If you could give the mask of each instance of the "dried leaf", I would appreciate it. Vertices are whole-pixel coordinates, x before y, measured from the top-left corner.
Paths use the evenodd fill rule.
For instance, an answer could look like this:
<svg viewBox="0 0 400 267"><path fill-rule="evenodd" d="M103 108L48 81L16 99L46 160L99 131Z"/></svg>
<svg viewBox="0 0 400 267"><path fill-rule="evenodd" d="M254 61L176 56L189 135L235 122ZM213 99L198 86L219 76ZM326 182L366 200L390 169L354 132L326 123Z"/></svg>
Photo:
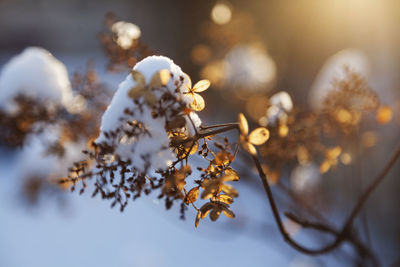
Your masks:
<svg viewBox="0 0 400 267"><path fill-rule="evenodd" d="M147 104L151 105L150 106L154 105L157 101L157 99L153 92L149 91L148 91L144 94L144 98Z"/></svg>
<svg viewBox="0 0 400 267"><path fill-rule="evenodd" d="M188 193L185 199L185 203L187 204L195 202L198 198L199 194L199 188L197 187L193 188L188 192Z"/></svg>
<svg viewBox="0 0 400 267"><path fill-rule="evenodd" d="M202 96L198 94L194 93L190 93L192 94L187 94L193 99L191 104L190 105L192 109L196 111L200 111L204 109L205 107L205 102Z"/></svg>
<svg viewBox="0 0 400 267"><path fill-rule="evenodd" d="M232 197L227 195L222 194L218 196L215 200L226 204L231 204L235 201L234 200Z"/></svg>
<svg viewBox="0 0 400 267"><path fill-rule="evenodd" d="M235 215L232 210L228 209L229 208L224 208L223 210L222 208L222 212L225 213L223 214L229 218L235 218Z"/></svg>
<svg viewBox="0 0 400 267"><path fill-rule="evenodd" d="M149 84L151 87L156 88L164 86L167 84L171 77L170 71L165 69L163 69L153 75Z"/></svg>
<svg viewBox="0 0 400 267"><path fill-rule="evenodd" d="M256 149L252 144L248 142L243 142L245 143L242 143L243 148L252 155L256 155L257 154L257 150Z"/></svg>
<svg viewBox="0 0 400 267"><path fill-rule="evenodd" d="M213 209L215 204L214 204L210 202L206 203L200 208L201 215L201 219L204 219L208 214L211 210L212 209Z"/></svg>
<svg viewBox="0 0 400 267"><path fill-rule="evenodd" d="M210 81L208 80L201 80L197 82L194 86L192 90L192 91L197 93L202 92L208 89L210 85Z"/></svg>
<svg viewBox="0 0 400 267"><path fill-rule="evenodd" d="M216 208L215 208L211 211L210 216L210 218L212 221L216 221L219 217L221 213L221 210Z"/></svg>
<svg viewBox="0 0 400 267"><path fill-rule="evenodd" d="M131 75L134 81L139 85L144 86L145 84L145 78L142 73L139 72L135 70L132 70L131 73Z"/></svg>
<svg viewBox="0 0 400 267"><path fill-rule="evenodd" d="M195 226L197 229L200 220L201 218L201 212L199 211L198 210L195 222Z"/></svg>
<svg viewBox="0 0 400 267"><path fill-rule="evenodd" d="M192 87L192 82L190 76L188 74L184 73L185 76L187 80L187 84L186 82L185 85L188 89L189 92Z"/></svg>
<svg viewBox="0 0 400 267"><path fill-rule="evenodd" d="M237 173L226 173L225 171L225 175L220 179L225 182L232 181L238 181L239 179L239 175L238 177Z"/></svg>
<svg viewBox="0 0 400 267"><path fill-rule="evenodd" d="M143 85L138 85L136 86L131 88L128 93L128 96L133 99L137 99L143 95L144 93L144 89Z"/></svg>
<svg viewBox="0 0 400 267"><path fill-rule="evenodd" d="M230 153L225 151L221 151L216 154L214 160L215 158L215 164L220 166L229 164L229 163L233 161L233 155Z"/></svg>
<svg viewBox="0 0 400 267"><path fill-rule="evenodd" d="M232 186L227 184L223 184L221 187L221 190L226 194L234 198L234 197L238 197L238 191Z"/></svg>
<svg viewBox="0 0 400 267"><path fill-rule="evenodd" d="M239 113L238 117L239 127L240 131L242 135L247 136L248 132L249 132L248 123L243 113Z"/></svg>
<svg viewBox="0 0 400 267"><path fill-rule="evenodd" d="M255 145L261 145L265 143L268 140L269 136L269 132L266 128L262 127L261 127L254 130L250 133L248 138L249 142Z"/></svg>

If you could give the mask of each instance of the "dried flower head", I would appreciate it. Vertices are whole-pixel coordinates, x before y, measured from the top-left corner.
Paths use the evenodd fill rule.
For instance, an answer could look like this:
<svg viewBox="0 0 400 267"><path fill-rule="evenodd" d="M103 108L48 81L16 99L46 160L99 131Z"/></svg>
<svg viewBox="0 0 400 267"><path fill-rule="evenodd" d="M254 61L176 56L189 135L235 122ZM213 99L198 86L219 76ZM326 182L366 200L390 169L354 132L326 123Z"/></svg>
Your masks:
<svg viewBox="0 0 400 267"><path fill-rule="evenodd" d="M243 114L239 112L238 118L240 133L240 141L242 145L242 147L252 155L256 155L257 151L254 145L261 145L265 143L269 138L269 131L265 128L264 127L260 127L254 130L249 134L249 129L247 120Z"/></svg>

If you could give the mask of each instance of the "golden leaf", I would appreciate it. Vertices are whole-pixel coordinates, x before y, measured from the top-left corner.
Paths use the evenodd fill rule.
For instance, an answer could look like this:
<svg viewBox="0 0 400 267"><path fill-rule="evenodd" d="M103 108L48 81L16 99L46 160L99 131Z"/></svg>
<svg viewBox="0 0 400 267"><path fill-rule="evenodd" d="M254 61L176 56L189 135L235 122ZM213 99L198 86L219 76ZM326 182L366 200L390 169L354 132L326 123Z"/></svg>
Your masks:
<svg viewBox="0 0 400 267"><path fill-rule="evenodd" d="M238 191L232 186L227 184L223 184L221 187L221 190L226 194L234 198L234 197L238 197Z"/></svg>
<svg viewBox="0 0 400 267"><path fill-rule="evenodd" d="M209 202L205 204L200 208L201 215L201 219L204 219L208 214L211 210L212 209L213 209L215 204L214 204L210 202Z"/></svg>
<svg viewBox="0 0 400 267"><path fill-rule="evenodd" d="M188 193L185 199L185 203L187 204L195 202L198 198L199 194L199 188L197 187L193 188L188 192Z"/></svg>
<svg viewBox="0 0 400 267"><path fill-rule="evenodd" d="M221 194L222 195L217 195L219 196L215 198L215 200L226 204L232 204L234 201L235 200L231 197L227 195Z"/></svg>
<svg viewBox="0 0 400 267"><path fill-rule="evenodd" d="M145 78L142 73L139 72L135 70L132 70L131 73L131 75L134 81L139 85L140 85L144 86L145 84Z"/></svg>
<svg viewBox="0 0 400 267"><path fill-rule="evenodd" d="M140 97L144 94L144 89L143 85L138 85L136 86L131 88L128 93L128 96L133 99L136 99Z"/></svg>
<svg viewBox="0 0 400 267"><path fill-rule="evenodd" d="M206 80L201 80L197 82L194 86L192 90L192 91L197 93L202 92L208 89L210 85L210 81Z"/></svg>
<svg viewBox="0 0 400 267"><path fill-rule="evenodd" d="M231 153L224 151L219 151L215 156L215 164L220 166L222 165L226 165L233 161L233 157Z"/></svg>
<svg viewBox="0 0 400 267"><path fill-rule="evenodd" d="M235 215L232 210L231 210L227 208L223 208L222 211L226 217L227 216L229 218L235 218Z"/></svg>
<svg viewBox="0 0 400 267"><path fill-rule="evenodd" d="M239 127L241 134L247 136L249 130L248 125L248 123L244 115L242 114L244 113L239 113L238 116Z"/></svg>
<svg viewBox="0 0 400 267"><path fill-rule="evenodd" d="M226 169L225 171L225 175L231 176L235 176L234 177L231 181L238 181L240 178L238 174L235 170L231 169Z"/></svg>
<svg viewBox="0 0 400 267"><path fill-rule="evenodd" d="M180 159L184 158L189 152L189 155L195 154L198 149L198 143L196 140L193 144L193 142L187 142L183 144L183 145L179 147L178 151L178 155Z"/></svg>
<svg viewBox="0 0 400 267"><path fill-rule="evenodd" d="M167 84L171 77L170 71L166 69L163 69L153 75L149 84L151 87L156 88L164 86Z"/></svg>
<svg viewBox="0 0 400 267"><path fill-rule="evenodd" d="M219 192L219 184L215 183L213 184L212 184L206 187L202 193L201 196L202 199L208 199L212 197L218 190Z"/></svg>
<svg viewBox="0 0 400 267"><path fill-rule="evenodd" d="M239 180L239 176L238 175L235 171L231 170L231 172L229 172L225 171L225 175L220 179L225 182L232 181L237 181Z"/></svg>
<svg viewBox="0 0 400 267"><path fill-rule="evenodd" d="M257 154L257 150L256 149L253 145L248 142L243 142L242 145L244 149L252 155L256 155Z"/></svg>
<svg viewBox="0 0 400 267"><path fill-rule="evenodd" d="M269 131L265 128L263 126L252 131L249 135L249 142L255 145L261 145L265 143L268 140L269 136Z"/></svg>
<svg viewBox="0 0 400 267"><path fill-rule="evenodd" d="M187 88L189 92L192 87L192 82L190 76L188 74L184 73L185 77L186 75L187 83L185 85Z"/></svg>
<svg viewBox="0 0 400 267"><path fill-rule="evenodd" d="M219 217L221 213L221 210L216 208L215 208L211 211L210 216L210 218L212 221L216 221Z"/></svg>
<svg viewBox="0 0 400 267"><path fill-rule="evenodd" d="M192 103L190 105L192 109L196 111L200 111L204 109L205 105L205 102L202 96L198 94L194 93L189 93L191 94L187 94L192 98Z"/></svg>
<svg viewBox="0 0 400 267"><path fill-rule="evenodd" d="M195 222L195 226L197 229L200 220L201 218L201 212L199 211L198 210Z"/></svg>
<svg viewBox="0 0 400 267"><path fill-rule="evenodd" d="M144 98L147 104L151 105L151 106L155 104L157 101L157 99L153 92L149 91L148 90L145 94L144 92Z"/></svg>

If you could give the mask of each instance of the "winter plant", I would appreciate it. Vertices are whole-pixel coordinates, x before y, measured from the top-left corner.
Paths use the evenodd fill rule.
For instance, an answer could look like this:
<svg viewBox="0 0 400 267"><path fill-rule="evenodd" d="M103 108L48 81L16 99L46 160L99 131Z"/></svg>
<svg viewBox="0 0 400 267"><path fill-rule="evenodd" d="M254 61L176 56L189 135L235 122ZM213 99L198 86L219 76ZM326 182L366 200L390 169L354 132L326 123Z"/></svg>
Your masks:
<svg viewBox="0 0 400 267"><path fill-rule="evenodd" d="M70 83L63 64L42 48L29 48L13 59L4 67L0 80L1 144L22 147L22 160L25 164L23 176L31 176L31 183L44 177L54 185L83 193L91 182L92 194L107 200L124 212L130 201L153 192L165 203L166 210L179 204L181 219L189 208L195 211L195 226L208 217L214 222L222 215L235 219L234 203L240 194L234 186L242 181L235 163L254 166L265 191L278 228L285 242L304 254L315 255L332 252L346 242L353 246L363 264L379 265L378 260L371 249L362 242L353 223L369 196L385 177L400 156L399 148L360 197L341 228L336 228L309 205L304 206L313 215L310 220L288 212L285 216L302 227L318 231L333 236L332 242L317 248L309 248L296 241L286 228L271 189L271 184L278 184L285 169L291 172L291 182L297 191L308 190L319 176L334 169L338 163L351 164L351 158L345 151L347 137L359 134L361 122L373 114L380 124L388 123L392 116L390 108L382 105L379 98L362 75L349 66L343 68L343 75L334 79L329 89L324 94L320 108L309 111L300 110L286 91L280 91L268 96L263 115L249 123L257 126L251 131L246 116L242 113L237 114L237 121L210 125L202 121L198 114L207 106L201 94L211 86L210 81L205 79L193 83L187 74L168 57L151 55L151 50L140 41L140 29L135 25L108 17L109 31L102 32L100 39L108 57L110 69L130 70L125 80L120 83L109 104L106 90L96 81L95 74L89 70L85 75L76 74ZM38 154L45 155L39 166L33 159ZM41 83L31 82L39 76Z"/></svg>

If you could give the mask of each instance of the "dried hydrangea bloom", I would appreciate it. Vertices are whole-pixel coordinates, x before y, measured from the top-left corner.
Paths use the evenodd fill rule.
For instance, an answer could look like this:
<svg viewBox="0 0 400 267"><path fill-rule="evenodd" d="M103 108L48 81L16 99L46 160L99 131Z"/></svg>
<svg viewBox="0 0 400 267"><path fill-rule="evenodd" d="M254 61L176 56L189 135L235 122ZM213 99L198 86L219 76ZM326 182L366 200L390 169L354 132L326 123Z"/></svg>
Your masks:
<svg viewBox="0 0 400 267"><path fill-rule="evenodd" d="M128 49L132 46L133 42L139 38L141 34L140 28L136 25L128 22L122 21L118 21L113 24L111 28L112 32L114 33L116 37L116 41L119 46L124 49Z"/></svg>
<svg viewBox="0 0 400 267"><path fill-rule="evenodd" d="M133 70L120 85L102 118L99 136L95 143L111 146L116 144L115 153L124 160L130 160L139 171L144 171L149 163L155 170L167 168L176 157L169 147L171 130L176 134L180 133L187 136L193 134L201 124L199 117L189 109L192 99L184 95L182 91L189 81L181 69L168 58L160 56L151 56L138 63ZM115 138L110 138L113 134Z"/></svg>
<svg viewBox="0 0 400 267"><path fill-rule="evenodd" d="M22 149L18 152L18 156L14 167L15 171L15 175L24 185L24 193L23 197L28 199L31 204L35 204L40 196L50 192L59 193L60 189L68 189L68 184L59 185L60 178L66 176L70 167L73 163L84 159L84 155L80 152L86 148L87 141L83 140L77 141L63 140L64 131L62 125L46 125L45 130L38 134L33 133L28 135L25 143ZM35 183L41 187L36 190L32 191L32 187ZM55 196L60 195L55 193Z"/></svg>
<svg viewBox="0 0 400 267"><path fill-rule="evenodd" d="M48 51L42 48L36 47L28 47L20 54L11 59L4 67L0 76L0 105L1 109L9 113L14 113L18 111L18 106L14 101L17 96L24 96L44 103L47 105L61 105L68 108L73 99L70 83L65 65L57 59Z"/></svg>
<svg viewBox="0 0 400 267"><path fill-rule="evenodd" d="M287 114L292 111L293 107L293 103L291 98L289 94L285 91L281 91L271 96L269 100L270 104L268 108L264 117L260 118L259 123L264 126L271 125L275 125L278 121L280 125L285 125L288 116Z"/></svg>
<svg viewBox="0 0 400 267"><path fill-rule="evenodd" d="M346 78L347 74L345 68L348 68L350 71L359 73L363 76L368 77L370 73L370 63L368 58L362 51L355 49L344 49L331 56L324 64L314 81L309 93L309 102L313 110L318 111L324 107L324 102L327 96L335 89L332 85L333 80L342 80Z"/></svg>

